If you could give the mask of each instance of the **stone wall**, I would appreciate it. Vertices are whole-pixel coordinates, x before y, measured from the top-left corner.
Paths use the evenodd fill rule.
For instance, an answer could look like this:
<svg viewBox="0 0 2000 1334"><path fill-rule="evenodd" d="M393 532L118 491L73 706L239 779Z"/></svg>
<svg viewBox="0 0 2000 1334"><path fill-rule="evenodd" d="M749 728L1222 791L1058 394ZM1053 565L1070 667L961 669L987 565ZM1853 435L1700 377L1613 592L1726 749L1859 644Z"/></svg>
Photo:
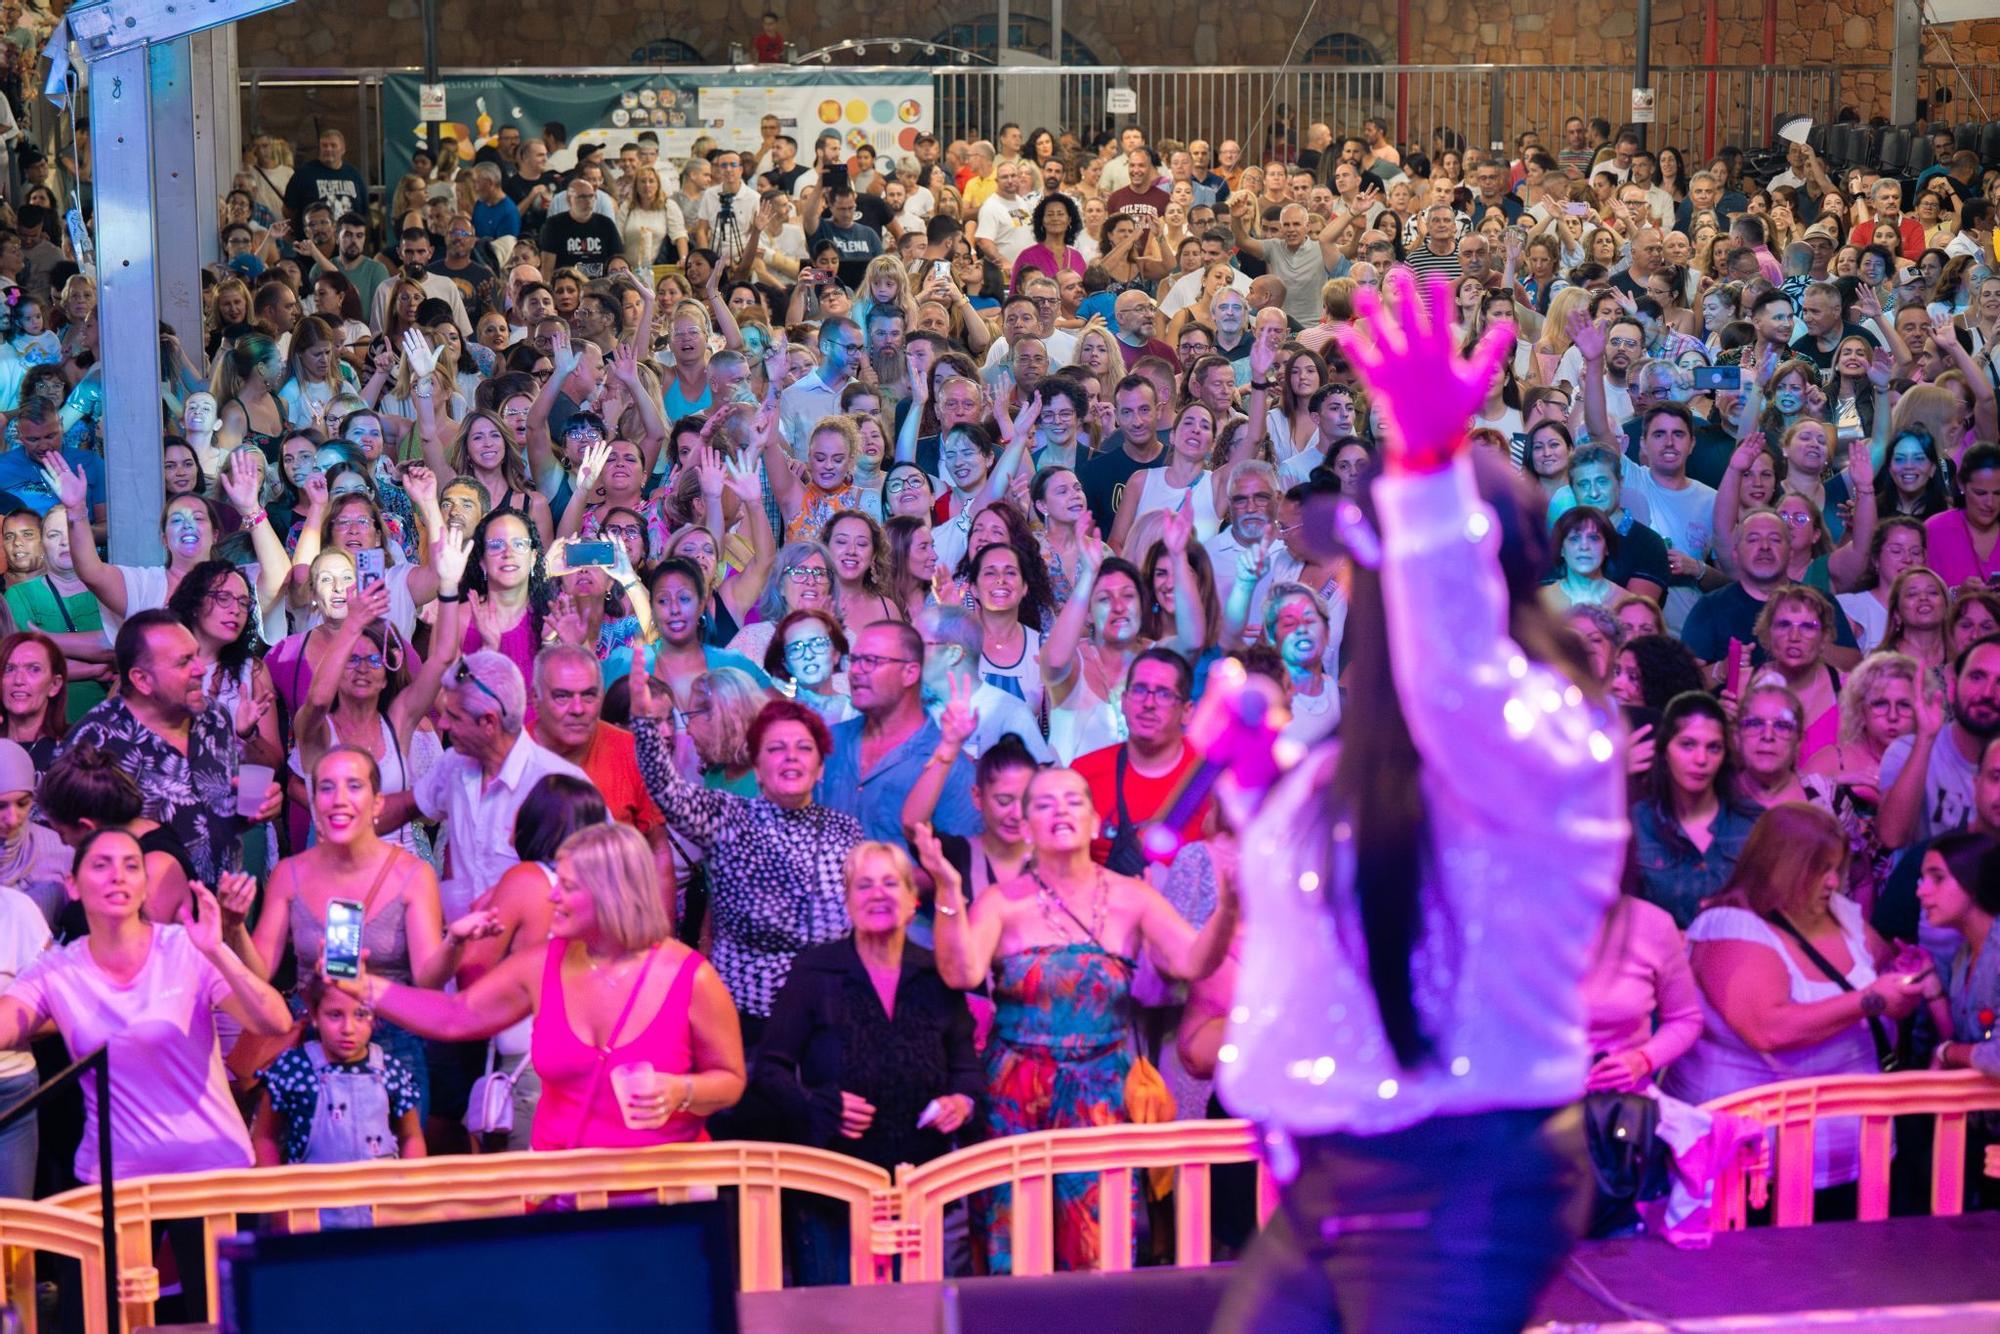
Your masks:
<svg viewBox="0 0 2000 1334"><path fill-rule="evenodd" d="M1527 116L1565 108L1620 119L1628 96L1635 19L1631 0L1411 0L1411 62L1530 64L1582 67L1561 77L1507 84L1503 99ZM644 0L520 0L503 7L472 0L440 0L441 63L450 66L624 64L637 48L666 37L684 42L709 63L724 63L731 41L748 41L760 4L728 0L694 0L669 8ZM1232 0L1225 6L1170 0L1148 5L1065 5L1066 31L1105 64L1276 65L1298 35L1301 55L1323 38L1342 33L1369 44L1384 62L1396 60L1395 9L1387 0L1322 0L1301 34L1297 0ZM413 66L422 60L417 0L301 1L242 24L240 48L244 66ZM992 7L963 0L912 4L873 0L775 0L788 36L802 51L852 36L936 37L958 23L993 20ZM1887 64L1890 38L1889 0L1776 0L1777 63ZM1652 57L1655 66L1698 64L1702 55L1702 0L1655 0ZM255 117L271 129L305 137L314 119L352 124L352 96L311 91L266 94ZM1751 66L1762 61L1763 0L1719 0L1718 63ZM1953 30L1962 63L1993 65L2000 56L2000 22L1959 25ZM1869 114L1888 111L1886 77L1857 71L1842 79L1842 100ZM1662 89L1662 101L1705 97L1706 87L1692 79L1684 90ZM1014 14L1045 17L1046 0L1016 0ZM1748 124L1755 116L1740 102L1723 107L1724 119ZM1455 125L1469 113L1454 107L1434 118ZM1698 121L1701 109L1689 102L1682 119Z"/></svg>

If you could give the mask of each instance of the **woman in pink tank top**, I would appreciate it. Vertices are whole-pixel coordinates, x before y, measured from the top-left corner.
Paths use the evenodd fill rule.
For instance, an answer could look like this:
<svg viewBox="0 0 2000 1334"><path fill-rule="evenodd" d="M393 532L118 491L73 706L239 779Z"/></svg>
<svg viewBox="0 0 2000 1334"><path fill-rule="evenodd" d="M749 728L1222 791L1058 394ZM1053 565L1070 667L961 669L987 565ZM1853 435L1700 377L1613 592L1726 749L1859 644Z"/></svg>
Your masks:
<svg viewBox="0 0 2000 1334"><path fill-rule="evenodd" d="M452 1042L489 1037L533 1014L532 1058L543 1085L532 1131L531 1148L636 1147L706 1138L705 1117L736 1104L745 1086L745 1066L737 1012L718 974L700 955L670 938L671 925L652 850L630 826L613 823L587 827L568 838L557 851L550 938L546 950L515 953L460 994L412 988L368 973L353 986L382 1016L419 1034ZM617 1094L612 1072L641 1062L665 1078Z"/></svg>

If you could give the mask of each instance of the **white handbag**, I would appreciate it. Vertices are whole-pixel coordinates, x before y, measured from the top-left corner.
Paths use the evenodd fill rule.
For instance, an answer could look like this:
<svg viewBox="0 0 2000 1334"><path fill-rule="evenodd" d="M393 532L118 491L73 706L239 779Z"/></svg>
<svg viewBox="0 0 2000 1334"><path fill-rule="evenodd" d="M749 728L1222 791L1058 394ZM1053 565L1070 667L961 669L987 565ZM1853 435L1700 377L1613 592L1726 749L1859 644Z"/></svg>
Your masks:
<svg viewBox="0 0 2000 1334"><path fill-rule="evenodd" d="M471 1085L464 1124L471 1134L511 1134L514 1127L514 1092L516 1084L529 1063L532 1052L524 1052L511 1071L496 1068L497 1043L490 1042L484 1074Z"/></svg>

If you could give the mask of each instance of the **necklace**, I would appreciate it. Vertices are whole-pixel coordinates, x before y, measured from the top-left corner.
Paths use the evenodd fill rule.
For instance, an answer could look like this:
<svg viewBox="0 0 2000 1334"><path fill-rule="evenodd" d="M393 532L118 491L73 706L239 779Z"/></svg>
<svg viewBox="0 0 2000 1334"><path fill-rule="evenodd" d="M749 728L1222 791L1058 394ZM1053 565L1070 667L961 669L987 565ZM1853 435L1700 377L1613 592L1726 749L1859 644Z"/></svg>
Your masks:
<svg viewBox="0 0 2000 1334"><path fill-rule="evenodd" d="M1045 881L1037 867L1030 863L1027 869L1037 888L1037 902L1045 921L1054 932L1073 940L1075 931L1081 928L1101 949L1108 908L1105 877L1102 867L1096 868L1089 923L1087 928L1056 890ZM1058 909L1063 917L1057 918Z"/></svg>

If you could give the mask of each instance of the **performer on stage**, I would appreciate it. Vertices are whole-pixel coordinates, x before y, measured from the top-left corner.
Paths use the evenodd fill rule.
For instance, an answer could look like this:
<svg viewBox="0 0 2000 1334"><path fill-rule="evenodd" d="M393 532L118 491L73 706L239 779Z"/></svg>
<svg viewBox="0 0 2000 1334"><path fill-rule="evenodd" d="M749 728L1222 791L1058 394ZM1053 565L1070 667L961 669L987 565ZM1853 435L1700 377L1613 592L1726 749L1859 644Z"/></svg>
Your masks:
<svg viewBox="0 0 2000 1334"><path fill-rule="evenodd" d="M1223 1331L1519 1331L1568 1248L1585 1174L1581 1112L1588 1055L1581 986L1601 918L1615 896L1627 828L1618 724L1576 647L1535 595L1548 559L1545 516L1500 461L1467 453L1467 427L1514 342L1511 327L1490 328L1467 363L1454 350L1443 281L1420 297L1408 270L1396 270L1386 305L1365 287L1340 345L1386 417L1382 475L1333 503L1333 534L1355 562L1346 635L1354 650L1342 732L1286 775L1245 830L1242 846L1243 957L1218 1083L1229 1110L1260 1123L1283 1202L1241 1267L1216 1324Z"/></svg>

